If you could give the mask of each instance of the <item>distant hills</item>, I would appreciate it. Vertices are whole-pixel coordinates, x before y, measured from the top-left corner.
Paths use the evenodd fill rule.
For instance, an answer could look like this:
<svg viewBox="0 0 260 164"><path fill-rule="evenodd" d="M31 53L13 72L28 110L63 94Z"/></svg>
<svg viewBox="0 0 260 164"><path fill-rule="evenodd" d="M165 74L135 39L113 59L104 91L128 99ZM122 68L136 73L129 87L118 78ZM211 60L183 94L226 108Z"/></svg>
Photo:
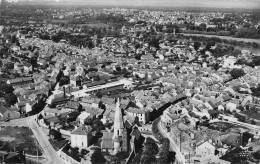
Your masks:
<svg viewBox="0 0 260 164"><path fill-rule="evenodd" d="M175 7L181 8L179 7L190 8L215 8L240 9L242 8L247 9L260 9L260 0L7 0L10 1L20 1L17 3L21 4L32 5L49 5L54 6L52 5L59 6L93 6L110 6L130 7L153 8L157 8L157 7L161 8L168 7L166 8Z"/></svg>

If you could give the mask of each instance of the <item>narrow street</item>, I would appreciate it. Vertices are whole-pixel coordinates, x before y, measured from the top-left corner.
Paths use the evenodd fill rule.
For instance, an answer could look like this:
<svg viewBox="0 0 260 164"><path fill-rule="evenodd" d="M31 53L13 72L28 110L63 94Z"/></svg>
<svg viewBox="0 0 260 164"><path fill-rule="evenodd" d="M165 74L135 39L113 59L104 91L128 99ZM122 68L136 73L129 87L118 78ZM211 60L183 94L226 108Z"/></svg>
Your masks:
<svg viewBox="0 0 260 164"><path fill-rule="evenodd" d="M178 147L175 143L170 135L162 128L161 121L158 121L158 122L157 126L159 131L162 136L169 139L170 141L170 149L174 151L175 153L176 151L176 160L175 164L185 164L185 160L184 156L183 156L178 148Z"/></svg>

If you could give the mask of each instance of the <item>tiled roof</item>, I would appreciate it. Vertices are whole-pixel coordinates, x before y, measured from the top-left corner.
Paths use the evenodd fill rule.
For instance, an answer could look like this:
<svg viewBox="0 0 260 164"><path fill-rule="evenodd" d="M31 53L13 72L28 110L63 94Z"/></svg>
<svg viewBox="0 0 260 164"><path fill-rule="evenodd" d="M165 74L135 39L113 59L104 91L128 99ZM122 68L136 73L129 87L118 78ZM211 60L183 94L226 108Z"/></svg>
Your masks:
<svg viewBox="0 0 260 164"><path fill-rule="evenodd" d="M111 98L107 97L105 97L103 96L101 100L103 103L108 104L110 105L115 104L115 100Z"/></svg>
<svg viewBox="0 0 260 164"><path fill-rule="evenodd" d="M53 103L69 100L67 98L63 97L60 97L52 99L51 103L52 102Z"/></svg>
<svg viewBox="0 0 260 164"><path fill-rule="evenodd" d="M138 140L141 135L141 133L139 129L137 128L139 127L134 127L130 135L132 136L136 136L134 137Z"/></svg>
<svg viewBox="0 0 260 164"><path fill-rule="evenodd" d="M80 103L75 101L68 101L65 106L66 108L77 109L80 107Z"/></svg>
<svg viewBox="0 0 260 164"><path fill-rule="evenodd" d="M137 108L135 108L131 107L127 109L127 112L139 114L143 114L146 112Z"/></svg>
<svg viewBox="0 0 260 164"><path fill-rule="evenodd" d="M103 131L103 135L101 144L101 148L104 149L113 149L114 148L113 137L113 133L107 131Z"/></svg>
<svg viewBox="0 0 260 164"><path fill-rule="evenodd" d="M33 78L29 77L24 77L26 78L19 78L7 80L11 83L10 84L14 83L21 82L33 81Z"/></svg>
<svg viewBox="0 0 260 164"><path fill-rule="evenodd" d="M72 134L70 135L88 135L88 132L89 134L92 130L93 129L89 126L81 126L70 133Z"/></svg>
<svg viewBox="0 0 260 164"><path fill-rule="evenodd" d="M2 105L0 105L0 113L3 114L7 111L8 111L8 109Z"/></svg>

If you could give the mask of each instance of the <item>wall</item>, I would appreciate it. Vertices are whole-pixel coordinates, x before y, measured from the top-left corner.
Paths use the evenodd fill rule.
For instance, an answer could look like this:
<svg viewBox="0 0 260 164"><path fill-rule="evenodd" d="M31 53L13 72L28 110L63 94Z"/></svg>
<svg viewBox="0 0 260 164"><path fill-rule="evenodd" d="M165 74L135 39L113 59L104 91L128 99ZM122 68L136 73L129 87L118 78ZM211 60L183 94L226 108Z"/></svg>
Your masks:
<svg viewBox="0 0 260 164"><path fill-rule="evenodd" d="M69 163L70 164L79 164L81 163L75 160L71 157L67 155L67 154L62 151L60 153L60 158Z"/></svg>
<svg viewBox="0 0 260 164"><path fill-rule="evenodd" d="M70 136L71 135L71 131L67 131L62 129L60 129L61 134L64 135Z"/></svg>

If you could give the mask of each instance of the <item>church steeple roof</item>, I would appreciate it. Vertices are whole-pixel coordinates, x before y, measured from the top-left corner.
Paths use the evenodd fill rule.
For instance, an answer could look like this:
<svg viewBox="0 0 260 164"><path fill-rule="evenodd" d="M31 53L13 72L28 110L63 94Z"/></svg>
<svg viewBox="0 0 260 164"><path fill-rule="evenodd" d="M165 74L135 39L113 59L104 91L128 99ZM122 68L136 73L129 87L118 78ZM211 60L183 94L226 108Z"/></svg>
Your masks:
<svg viewBox="0 0 260 164"><path fill-rule="evenodd" d="M122 113L120 108L120 104L119 99L118 97L116 104L115 113L114 125L114 129L123 129L124 128L123 124L123 120Z"/></svg>

